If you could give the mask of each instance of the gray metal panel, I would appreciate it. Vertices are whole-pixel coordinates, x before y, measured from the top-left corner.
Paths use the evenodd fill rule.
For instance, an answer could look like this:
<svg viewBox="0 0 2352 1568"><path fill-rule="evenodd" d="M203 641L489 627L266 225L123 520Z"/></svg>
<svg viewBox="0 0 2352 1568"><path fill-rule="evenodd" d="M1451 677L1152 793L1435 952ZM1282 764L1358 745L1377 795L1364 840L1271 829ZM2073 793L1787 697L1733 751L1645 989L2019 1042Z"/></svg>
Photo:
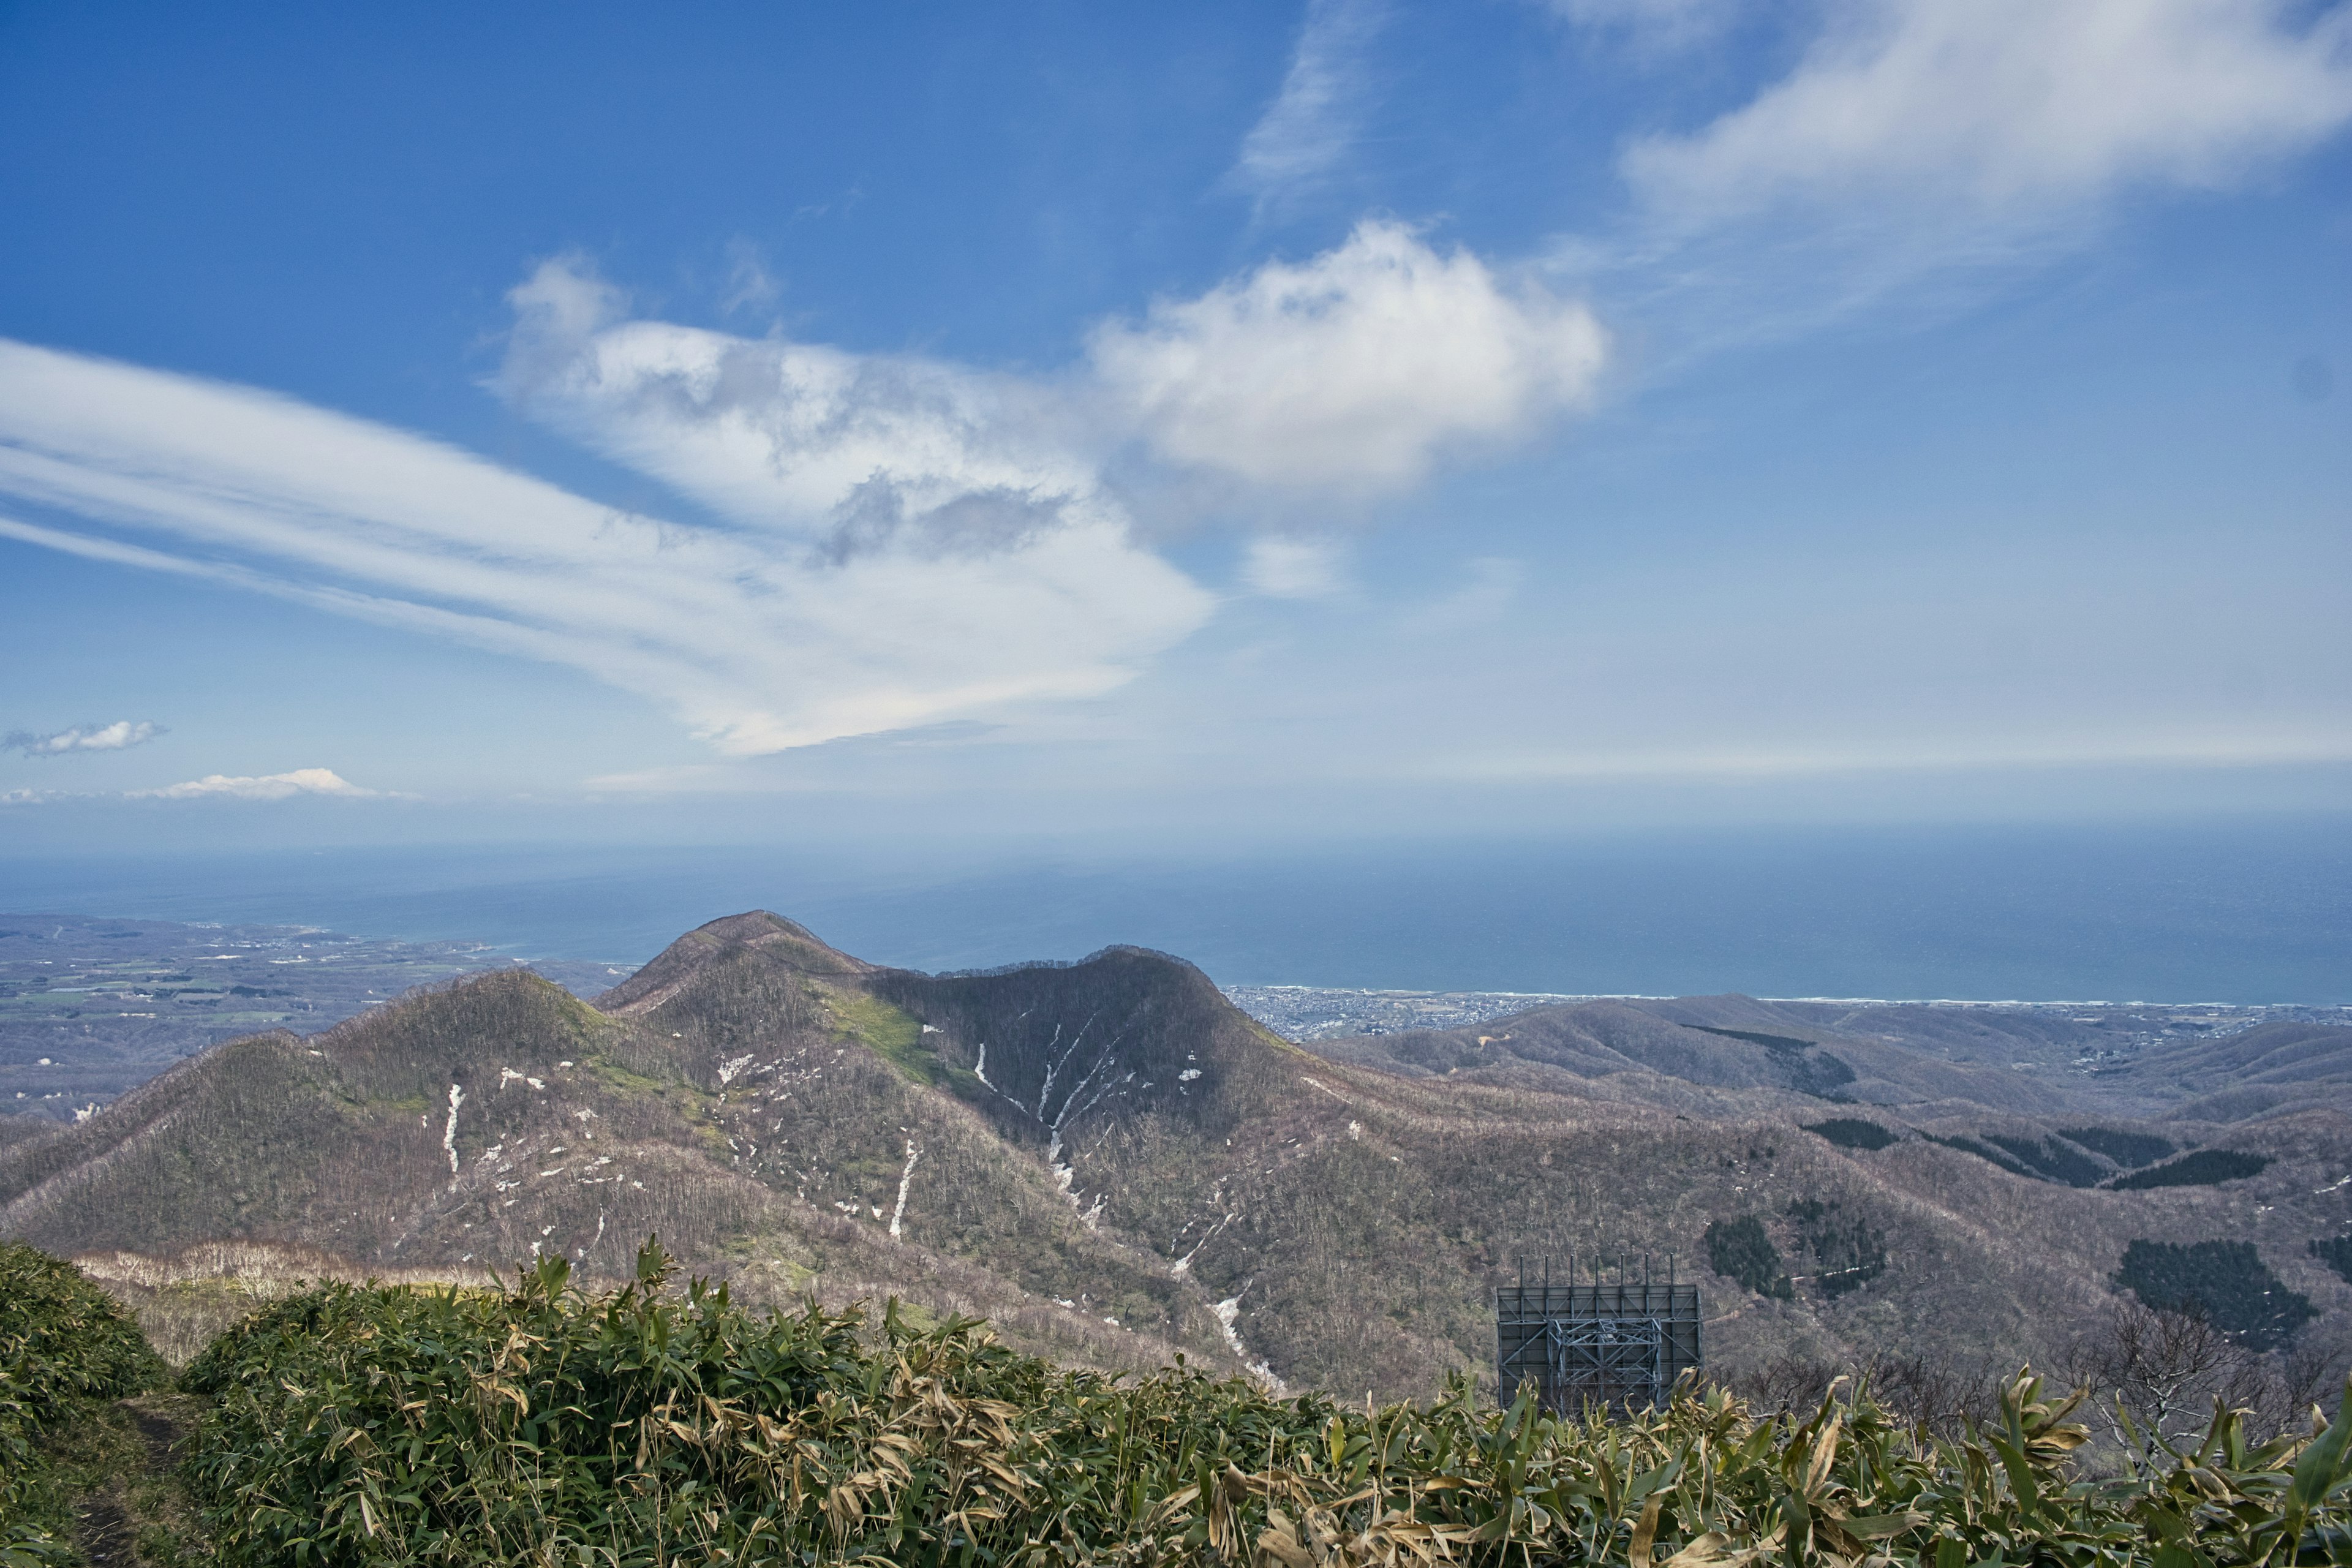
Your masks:
<svg viewBox="0 0 2352 1568"><path fill-rule="evenodd" d="M1539 1402L1549 1410L1575 1415L1594 1405L1621 1412L1662 1404L1681 1373L1701 1365L1700 1306L1696 1285L1643 1281L1505 1287L1496 1291L1498 1395L1507 1405L1524 1381L1533 1379Z"/></svg>

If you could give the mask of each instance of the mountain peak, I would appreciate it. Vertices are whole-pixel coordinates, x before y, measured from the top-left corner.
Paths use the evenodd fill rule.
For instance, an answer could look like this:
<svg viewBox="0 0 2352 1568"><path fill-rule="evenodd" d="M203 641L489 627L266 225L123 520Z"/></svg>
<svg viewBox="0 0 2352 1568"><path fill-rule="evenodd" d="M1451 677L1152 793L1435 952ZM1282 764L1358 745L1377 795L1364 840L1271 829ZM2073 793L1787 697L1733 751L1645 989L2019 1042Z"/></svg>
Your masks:
<svg viewBox="0 0 2352 1568"><path fill-rule="evenodd" d="M658 1007L704 969L731 953L749 948L814 975L856 976L876 973L876 967L830 946L800 924L768 910L751 910L714 920L680 937L625 982L595 999L598 1009L612 1016L635 1016Z"/></svg>

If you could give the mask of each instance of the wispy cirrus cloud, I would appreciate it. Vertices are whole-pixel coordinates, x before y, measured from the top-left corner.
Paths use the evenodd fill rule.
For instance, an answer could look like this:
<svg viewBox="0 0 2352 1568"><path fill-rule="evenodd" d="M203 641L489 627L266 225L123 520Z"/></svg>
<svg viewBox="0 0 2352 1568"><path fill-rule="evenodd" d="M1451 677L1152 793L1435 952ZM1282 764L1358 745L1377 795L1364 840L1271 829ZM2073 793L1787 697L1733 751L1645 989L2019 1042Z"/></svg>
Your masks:
<svg viewBox="0 0 2352 1568"><path fill-rule="evenodd" d="M11 731L0 739L0 752L15 751L32 757L54 757L79 752L120 751L145 743L167 731L152 721L121 720L110 723L77 726L46 734L25 731Z"/></svg>
<svg viewBox="0 0 2352 1568"><path fill-rule="evenodd" d="M1250 541L1244 555L1242 580L1254 592L1270 598L1310 600L1333 597L1349 588L1344 549L1332 538L1271 535Z"/></svg>
<svg viewBox="0 0 2352 1568"><path fill-rule="evenodd" d="M1646 341L1654 368L1747 343L1790 339L1880 306L1944 312L2100 237L2138 195L2240 188L2352 125L2352 3L2252 0L1905 0L1777 9L1744 0L1549 0L1554 12L1593 34L1622 36L1654 56L1717 47L1728 66L1766 29L1791 52L1790 64L1759 81L1743 102L1693 127L1635 135L1618 158L1631 208L1615 226L1555 237L1545 265L1612 300L1625 334Z"/></svg>
<svg viewBox="0 0 2352 1568"><path fill-rule="evenodd" d="M1091 497L1066 496L1055 526L995 552L961 558L909 540L827 557L825 526L700 529L614 510L429 440L254 391L17 345L0 346L0 489L83 519L163 536L163 550L68 529L0 519L0 533L104 559L220 578L347 615L577 668L661 703L724 753L746 754L939 719L1007 701L1099 693L1207 616L1208 595L1127 538L1123 519ZM933 491L915 500L914 531L950 498Z"/></svg>
<svg viewBox="0 0 2352 1568"><path fill-rule="evenodd" d="M1645 137L1628 147L1623 167L1639 197L1666 224L1706 227L1776 212L1877 206L1966 229L2063 221L2137 184L2211 188L2306 147L2352 121L2352 5L2311 8L2268 0L1904 0L1895 5L1829 6L1823 29L1791 70L1745 104L1690 133Z"/></svg>
<svg viewBox="0 0 2352 1568"><path fill-rule="evenodd" d="M1370 89L1372 47L1390 19L1384 0L1309 0L1282 88L1244 138L1228 181L1253 195L1261 212L1296 195L1332 174L1358 137Z"/></svg>
<svg viewBox="0 0 2352 1568"><path fill-rule="evenodd" d="M1743 8L1742 0L1549 0L1550 7L1561 16L1586 27L1625 35L1643 52L1660 55L1690 48L1720 36L1735 23Z"/></svg>

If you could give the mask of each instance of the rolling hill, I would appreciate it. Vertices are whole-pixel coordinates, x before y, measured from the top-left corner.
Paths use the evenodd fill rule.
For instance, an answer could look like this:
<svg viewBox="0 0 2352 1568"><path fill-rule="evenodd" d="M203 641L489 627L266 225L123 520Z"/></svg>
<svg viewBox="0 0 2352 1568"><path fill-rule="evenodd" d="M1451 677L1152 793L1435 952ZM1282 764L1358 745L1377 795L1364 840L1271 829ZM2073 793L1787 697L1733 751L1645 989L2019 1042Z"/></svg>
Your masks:
<svg viewBox="0 0 2352 1568"><path fill-rule="evenodd" d="M0 1142L0 1233L74 1256L163 1321L214 1321L249 1289L299 1273L451 1279L559 1251L589 1274L618 1275L646 1232L754 1300L895 1293L933 1310L986 1313L1014 1343L1080 1364L1136 1368L1173 1358L1349 1394L1418 1394L1492 1358L1491 1288L1528 1261L1674 1262L1706 1289L1712 1363L1928 1349L1958 1364L2044 1362L2109 1299L2126 1259L2189 1258L2200 1243L2252 1244L2256 1268L2311 1305L2310 1334L2352 1339L2352 1286L2311 1247L2346 1230L2352 1119L2326 1102L2244 1121L2137 1120L2044 1094L2037 1079L1848 1033L1738 997L1545 1009L1461 1031L1292 1046L1248 1017L1182 961L1134 948L983 973L929 975L866 964L779 916L754 912L700 927L592 1005L527 973L499 973L420 992L318 1036L256 1035L185 1061L73 1129ZM2250 1071L2299 1072L2327 1043L2239 1041Z"/></svg>

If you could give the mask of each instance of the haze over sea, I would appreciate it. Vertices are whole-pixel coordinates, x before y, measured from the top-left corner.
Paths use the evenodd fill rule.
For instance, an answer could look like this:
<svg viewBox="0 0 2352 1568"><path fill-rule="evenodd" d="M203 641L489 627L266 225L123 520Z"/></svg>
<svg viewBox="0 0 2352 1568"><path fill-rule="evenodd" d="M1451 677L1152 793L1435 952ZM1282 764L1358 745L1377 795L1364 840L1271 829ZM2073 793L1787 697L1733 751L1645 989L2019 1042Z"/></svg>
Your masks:
<svg viewBox="0 0 2352 1568"><path fill-rule="evenodd" d="M1146 855L949 857L772 847L413 847L0 859L0 909L185 921L313 924L371 937L486 941L517 955L641 963L682 931L723 913L761 906L799 919L835 945L876 962L935 971L1080 955L1112 942L1143 944L1188 957L1221 983L1667 995L1732 991L1776 996L2352 1004L2352 842L2334 814L2174 825L1749 829L1476 842L1398 841L1382 848L1152 858Z"/></svg>

